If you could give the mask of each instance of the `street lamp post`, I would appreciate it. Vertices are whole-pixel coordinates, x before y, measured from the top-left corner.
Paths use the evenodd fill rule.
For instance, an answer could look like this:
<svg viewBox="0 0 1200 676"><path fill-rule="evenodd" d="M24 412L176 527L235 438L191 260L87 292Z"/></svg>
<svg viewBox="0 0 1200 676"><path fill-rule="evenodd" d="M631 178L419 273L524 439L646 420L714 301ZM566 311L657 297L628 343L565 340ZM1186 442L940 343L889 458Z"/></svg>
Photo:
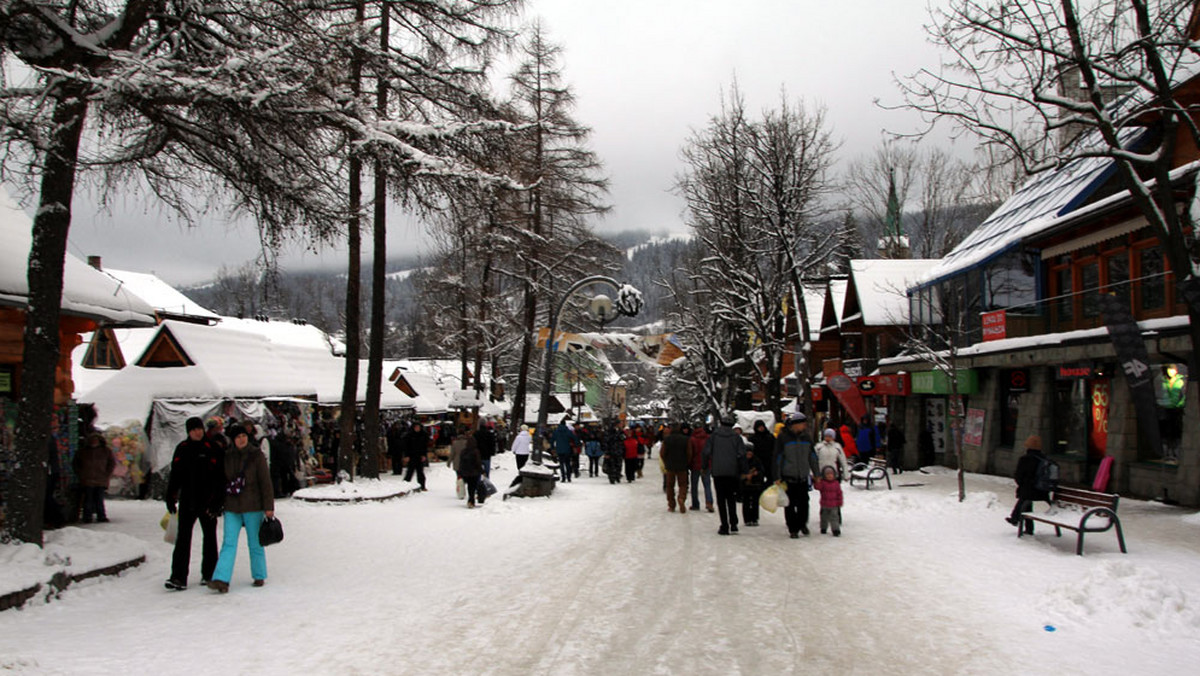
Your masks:
<svg viewBox="0 0 1200 676"><path fill-rule="evenodd" d="M612 278L604 275L593 275L579 280L569 287L557 304L552 307L549 317L549 333L546 339L544 357L544 377L541 390L538 416L535 434L532 463L536 465L542 465L542 442L545 437L555 352L555 342L558 320L568 300L579 289L592 284L603 284L611 287L617 291L617 300L611 305L617 316L633 316L640 312L642 301L640 292L631 286L621 284ZM593 303L593 309L604 320L610 311L607 304L598 297Z"/></svg>

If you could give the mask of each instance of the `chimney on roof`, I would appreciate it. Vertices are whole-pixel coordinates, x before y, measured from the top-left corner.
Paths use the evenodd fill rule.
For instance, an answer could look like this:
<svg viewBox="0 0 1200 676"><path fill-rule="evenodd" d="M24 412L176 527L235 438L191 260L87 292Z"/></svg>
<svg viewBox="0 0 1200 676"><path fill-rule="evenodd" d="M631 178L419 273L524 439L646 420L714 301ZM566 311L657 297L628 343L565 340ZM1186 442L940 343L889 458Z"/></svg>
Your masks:
<svg viewBox="0 0 1200 676"><path fill-rule="evenodd" d="M97 255L89 255L87 258L88 265L98 270L102 270L101 256Z"/></svg>

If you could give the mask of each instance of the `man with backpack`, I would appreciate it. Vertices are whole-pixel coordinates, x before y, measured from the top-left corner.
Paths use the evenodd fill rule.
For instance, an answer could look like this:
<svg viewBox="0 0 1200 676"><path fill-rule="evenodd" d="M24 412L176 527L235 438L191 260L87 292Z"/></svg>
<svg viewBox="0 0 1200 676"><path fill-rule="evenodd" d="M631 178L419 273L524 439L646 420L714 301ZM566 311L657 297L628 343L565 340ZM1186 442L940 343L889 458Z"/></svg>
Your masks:
<svg viewBox="0 0 1200 676"><path fill-rule="evenodd" d="M1049 501L1049 494L1056 486L1058 476L1057 465L1043 454L1041 438L1033 434L1025 442L1026 453L1019 459L1014 475L1017 484L1016 493L1017 501L1007 521L1014 526L1021 527L1020 513L1032 511L1034 501ZM1035 531L1033 521L1025 520L1025 534L1031 534Z"/></svg>

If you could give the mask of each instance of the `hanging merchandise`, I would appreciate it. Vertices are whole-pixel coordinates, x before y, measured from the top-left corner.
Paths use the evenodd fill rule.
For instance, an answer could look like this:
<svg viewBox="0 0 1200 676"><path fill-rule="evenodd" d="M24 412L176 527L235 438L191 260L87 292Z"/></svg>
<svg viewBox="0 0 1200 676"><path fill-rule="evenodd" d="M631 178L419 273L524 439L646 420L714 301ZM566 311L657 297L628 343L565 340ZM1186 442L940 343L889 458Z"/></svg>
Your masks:
<svg viewBox="0 0 1200 676"><path fill-rule="evenodd" d="M123 425L112 426L104 430L103 434L114 457L116 464L108 491L111 494L137 498L141 485L145 482L148 466L146 456L149 443L141 423L135 420L129 420Z"/></svg>

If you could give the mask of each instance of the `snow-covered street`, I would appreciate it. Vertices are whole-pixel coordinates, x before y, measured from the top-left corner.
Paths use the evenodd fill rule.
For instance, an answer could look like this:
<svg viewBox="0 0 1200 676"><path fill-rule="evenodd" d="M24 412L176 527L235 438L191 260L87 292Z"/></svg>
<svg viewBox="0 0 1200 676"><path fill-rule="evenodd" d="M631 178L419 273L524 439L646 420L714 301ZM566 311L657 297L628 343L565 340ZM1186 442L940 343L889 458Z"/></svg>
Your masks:
<svg viewBox="0 0 1200 676"><path fill-rule="evenodd" d="M1011 506L1011 482L969 474L967 501L958 503L953 474L943 469L897 476L896 490L846 488L845 527L840 539L817 534L815 493L810 537L789 541L781 513L762 515L762 526L720 538L715 513L668 513L655 462L650 462L644 480L617 486L587 476L559 487L551 499L492 501L472 511L454 498L453 475L443 465L432 469L428 492L386 502L334 506L283 500L277 506L287 539L268 549L269 579L264 589L252 588L244 544L228 595L198 587L199 532L187 591L164 590L171 547L161 541L161 503L111 500L111 523L88 527L125 533L147 542L148 562L120 576L72 584L58 600L0 613L0 671L59 674L627 674L945 673L950 674L1192 674L1200 658L1200 517L1193 511L1129 500L1119 505L1130 553L1122 556L1112 532L1089 535L1083 557L1075 556L1073 534L1019 539L1003 520ZM503 454L492 477L502 487L513 477L512 455Z"/></svg>

